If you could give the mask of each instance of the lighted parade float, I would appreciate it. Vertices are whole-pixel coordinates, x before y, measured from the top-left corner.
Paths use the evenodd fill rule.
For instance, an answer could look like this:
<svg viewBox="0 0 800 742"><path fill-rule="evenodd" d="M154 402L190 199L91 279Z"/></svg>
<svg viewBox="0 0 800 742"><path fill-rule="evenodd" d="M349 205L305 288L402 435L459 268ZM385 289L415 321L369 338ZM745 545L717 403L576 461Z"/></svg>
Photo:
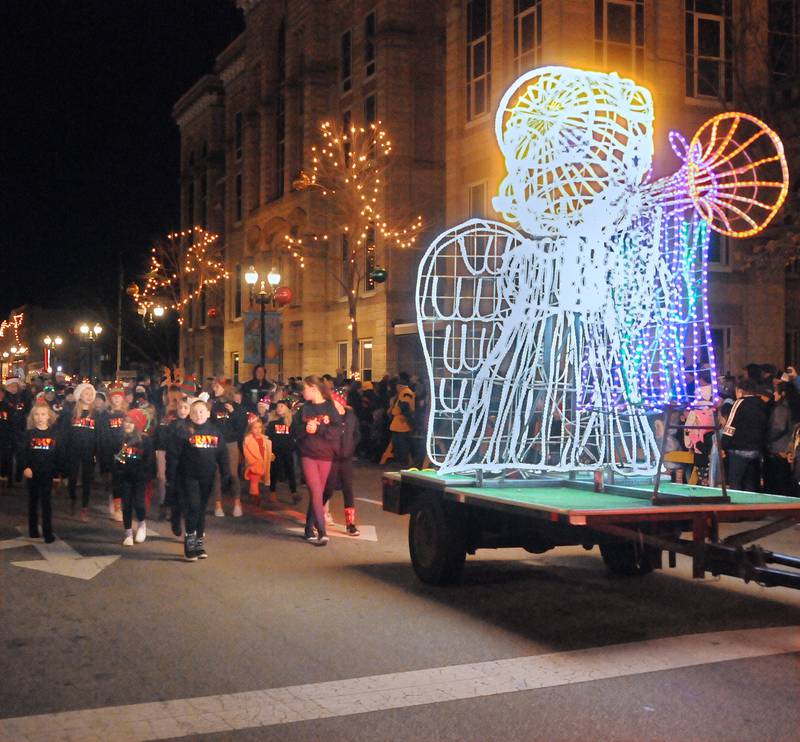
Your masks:
<svg viewBox="0 0 800 742"><path fill-rule="evenodd" d="M673 175L653 180L653 103L650 91L618 75L547 66L524 74L506 92L497 110L495 132L508 171L492 204L506 222L472 219L444 232L429 246L419 265L416 296L418 328L426 359L432 397L425 444L431 468L384 475L384 510L410 514L409 543L413 567L421 580L439 585L458 580L467 554L481 548L522 547L537 554L560 545L597 546L611 572L641 575L661 566L663 551L673 567L677 552L692 557L694 575L730 574L765 584L800 587L800 559L745 545L800 521L800 499L662 481L663 439L654 435L654 422L663 415L664 435L670 430L673 410L706 403L717 394L715 364L707 310L709 230L740 239L755 235L774 218L788 192L788 171L781 141L763 122L745 113L721 113L703 124L689 141L675 131L668 139L681 164ZM719 523L766 520L761 527L720 540ZM693 393L695 376L700 369L711 379L711 393L698 400Z"/></svg>

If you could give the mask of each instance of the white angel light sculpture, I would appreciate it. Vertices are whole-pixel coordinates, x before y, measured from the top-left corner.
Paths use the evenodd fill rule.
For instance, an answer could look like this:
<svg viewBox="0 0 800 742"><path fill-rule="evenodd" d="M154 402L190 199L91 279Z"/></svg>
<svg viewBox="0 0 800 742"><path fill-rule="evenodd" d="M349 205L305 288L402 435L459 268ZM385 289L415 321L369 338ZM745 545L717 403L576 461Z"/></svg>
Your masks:
<svg viewBox="0 0 800 742"><path fill-rule="evenodd" d="M713 372L714 359L706 310L708 227L732 236L752 235L770 221L787 195L788 175L780 139L760 121L745 114L721 114L703 125L689 144L675 132L669 140L684 164L675 175L651 183L653 105L650 91L618 75L547 66L522 75L502 98L496 118L496 135L508 172L492 204L518 230L501 222L472 219L440 235L427 250L418 268L417 319L430 379L431 411L427 436L428 456L441 472L574 471L607 467L621 474L653 474L658 465L658 449L648 415L666 404L687 401L686 371L705 363Z"/></svg>

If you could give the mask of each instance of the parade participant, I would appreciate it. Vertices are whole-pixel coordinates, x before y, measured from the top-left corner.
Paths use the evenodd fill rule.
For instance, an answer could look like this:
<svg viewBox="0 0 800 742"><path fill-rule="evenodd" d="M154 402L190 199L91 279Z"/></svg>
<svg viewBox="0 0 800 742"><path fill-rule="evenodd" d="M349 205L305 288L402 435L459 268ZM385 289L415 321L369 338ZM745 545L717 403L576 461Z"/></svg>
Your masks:
<svg viewBox="0 0 800 742"><path fill-rule="evenodd" d="M204 547L205 525L205 512L217 472L225 488L230 484L231 474L229 466L228 449L219 428L209 421L209 409L205 402L196 399L190 406L190 423L187 427L186 434L182 435L178 444L176 460L177 472L169 475L171 480L174 476L180 476L184 499L186 528L184 543L184 556L189 561L208 558Z"/></svg>
<svg viewBox="0 0 800 742"><path fill-rule="evenodd" d="M94 387L88 383L82 383L77 386L74 393L74 402L62 412L59 423L65 434L65 462L72 515L76 509L78 476L82 479L82 500L80 517L83 522L88 521L91 489L94 476L95 458L98 446L97 414L94 407L94 401L96 394Z"/></svg>
<svg viewBox="0 0 800 742"><path fill-rule="evenodd" d="M344 496L346 529L348 534L355 537L361 534L355 522L355 506L353 490L353 458L360 439L360 423L352 408L342 404L344 400L334 394L334 403L341 416L341 435L338 450L333 460L330 472L327 479L323 496L323 502L327 506L336 489L342 490Z"/></svg>
<svg viewBox="0 0 800 742"><path fill-rule="evenodd" d="M98 420L100 432L98 436L100 467L101 472L105 477L110 479L112 471L114 457L122 445L123 431L123 422L127 414L127 406L124 387L120 386L112 386L108 391L108 408L104 415ZM115 497L113 491L109 496L109 513L115 521L122 522L123 518L121 500Z"/></svg>
<svg viewBox="0 0 800 742"><path fill-rule="evenodd" d="M406 468L409 464L409 457L413 463L415 457L413 439L415 407L415 395L409 384L409 375L402 371L398 377L396 384L396 393L389 405L391 440L394 460L402 468Z"/></svg>
<svg viewBox="0 0 800 742"><path fill-rule="evenodd" d="M165 502L170 509L170 520L172 533L176 536L181 536L181 515L184 510L182 490L180 477L175 476L177 469L176 463L182 438L188 434L189 416L191 404L196 400L192 398L183 398L178 401L174 418L169 424L166 434L165 464L167 477ZM173 472L171 478L169 472Z"/></svg>
<svg viewBox="0 0 800 742"><path fill-rule="evenodd" d="M262 484L266 487L270 482L270 471L273 458L271 439L264 435L264 425L259 417L251 414L251 418L248 426L247 433L243 441L243 451L245 463L244 477L249 483L249 494L254 504L259 504Z"/></svg>
<svg viewBox="0 0 800 742"><path fill-rule="evenodd" d="M26 430L27 418L30 408L30 400L24 391L22 381L13 377L5 381L7 410L9 415L11 435L15 458L18 452L18 447ZM22 478L22 469L17 461L14 470L14 482L20 482ZM7 484L12 485L11 478Z"/></svg>
<svg viewBox="0 0 800 742"><path fill-rule="evenodd" d="M766 454L764 462L764 491L768 493L790 496L793 490L790 459L793 448L793 439L794 425L789 397L798 394L791 383L781 381L773 391L774 401L769 413L766 435Z"/></svg>
<svg viewBox="0 0 800 742"><path fill-rule="evenodd" d="M338 444L340 416L330 398L330 392L317 376L309 376L304 379L303 396L305 402L293 422L293 432L300 451L301 465L310 494L304 537L316 546L325 546L328 542L325 527L323 496L324 489ZM315 537L313 532L314 527L317 532Z"/></svg>
<svg viewBox="0 0 800 742"><path fill-rule="evenodd" d="M29 537L39 539L38 509L41 504L42 534L46 543L52 543L55 539L52 526L51 499L53 480L59 473L61 462L61 446L55 425L57 416L47 403L38 403L33 406L28 418L27 429L20 447L18 461L27 484L28 493Z"/></svg>
<svg viewBox="0 0 800 742"><path fill-rule="evenodd" d="M211 407L211 418L220 430L224 438L227 448L231 474L231 493L234 499L233 517L240 517L242 513L240 495L239 467L241 447L247 425L247 414L243 407L235 401L235 389L228 380L217 378L212 385L213 399ZM224 517L220 479L216 478L214 485L215 509L214 513L216 517Z"/></svg>
<svg viewBox="0 0 800 742"><path fill-rule="evenodd" d="M7 399L7 393L5 388L0 388L0 487L12 486L14 453L15 444L11 421L11 413Z"/></svg>
<svg viewBox="0 0 800 742"><path fill-rule="evenodd" d="M271 466L270 479L270 492L269 501L273 503L277 502L276 487L278 481L284 479L288 482L293 503L297 503L301 499L297 492L294 459L296 445L292 430L291 400L281 400L276 403L267 423L267 434L271 441L274 458Z"/></svg>
<svg viewBox="0 0 800 742"><path fill-rule="evenodd" d="M138 408L129 411L123 422L123 437L121 445L114 457L113 468L113 486L114 496L122 501L123 526L126 535L121 545L128 547L146 540L146 531L145 485L155 474L155 464L151 439L143 434L147 423L146 415ZM138 525L134 538L132 526L132 516L135 509Z"/></svg>
<svg viewBox="0 0 800 742"><path fill-rule="evenodd" d="M258 400L256 407L256 412L258 416L262 421L266 427L270 418L270 414L271 402L269 396L265 396Z"/></svg>
<svg viewBox="0 0 800 742"><path fill-rule="evenodd" d="M727 423L722 432L721 445L727 456L727 472L728 486L733 490L758 491L760 478L760 463L767 422L765 406L758 396L756 383L747 377L738 382L736 392L737 398L731 410Z"/></svg>
<svg viewBox="0 0 800 742"><path fill-rule="evenodd" d="M156 493L160 509L159 520L165 520L168 505L166 498L166 452L168 441L168 433L169 427L176 417L177 404L183 398L179 387L173 385L168 388L166 394L166 401L163 414L154 429L153 438L157 471L156 480Z"/></svg>
<svg viewBox="0 0 800 742"><path fill-rule="evenodd" d="M258 401L271 391L273 384L267 379L266 368L262 363L254 366L252 373L252 378L241 386L243 402L247 409L254 410Z"/></svg>

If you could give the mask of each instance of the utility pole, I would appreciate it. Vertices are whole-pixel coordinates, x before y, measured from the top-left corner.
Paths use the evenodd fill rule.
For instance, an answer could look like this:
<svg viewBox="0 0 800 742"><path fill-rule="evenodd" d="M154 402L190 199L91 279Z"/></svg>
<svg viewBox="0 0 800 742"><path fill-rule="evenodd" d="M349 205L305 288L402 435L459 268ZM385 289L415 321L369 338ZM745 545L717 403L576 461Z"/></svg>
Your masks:
<svg viewBox="0 0 800 742"><path fill-rule="evenodd" d="M124 274L122 256L121 250L118 253L118 295L116 345L116 367L115 380L119 380L122 361L122 317L124 282Z"/></svg>

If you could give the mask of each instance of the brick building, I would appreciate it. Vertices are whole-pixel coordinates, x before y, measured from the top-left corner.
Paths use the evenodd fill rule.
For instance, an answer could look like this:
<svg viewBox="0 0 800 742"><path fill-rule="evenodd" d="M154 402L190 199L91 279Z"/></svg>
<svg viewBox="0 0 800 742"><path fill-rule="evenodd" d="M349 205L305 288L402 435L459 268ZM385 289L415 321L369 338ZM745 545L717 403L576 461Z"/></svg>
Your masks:
<svg viewBox="0 0 800 742"><path fill-rule="evenodd" d="M738 107L764 117L786 141L792 172L797 166L798 42L799 5L789 0L420 0L292 0L238 0L245 14L246 31L218 57L214 74L203 77L175 106L174 115L181 131L182 224L202 223L222 234L231 276L224 292L199 302L181 336L182 358L191 370L243 375L243 315L249 299L242 275L252 263L263 276L274 266L294 293L294 302L282 312L284 374L332 371L343 366L350 350L346 302L330 276L342 254L335 235L310 258L304 271L279 251L283 233L333 232L318 193L293 191L292 184L322 119L382 120L395 144L386 206L401 216L422 213L432 234L471 216L496 217L490 203L505 172L494 136L494 114L501 95L519 73L539 65L556 64L619 72L650 88L655 101L655 177L679 167L666 139L673 128L690 136L702 122L719 111ZM711 248L710 311L720 371L738 371L746 361L800 363L800 279L780 263L744 270L742 261L751 251L751 243L715 237ZM376 373L420 366L412 297L418 251L385 251L377 244L378 262L389 269L388 283L365 289L359 307L361 367ZM779 233L797 209L797 182L771 234ZM210 305L222 309L216 319L207 318Z"/></svg>

